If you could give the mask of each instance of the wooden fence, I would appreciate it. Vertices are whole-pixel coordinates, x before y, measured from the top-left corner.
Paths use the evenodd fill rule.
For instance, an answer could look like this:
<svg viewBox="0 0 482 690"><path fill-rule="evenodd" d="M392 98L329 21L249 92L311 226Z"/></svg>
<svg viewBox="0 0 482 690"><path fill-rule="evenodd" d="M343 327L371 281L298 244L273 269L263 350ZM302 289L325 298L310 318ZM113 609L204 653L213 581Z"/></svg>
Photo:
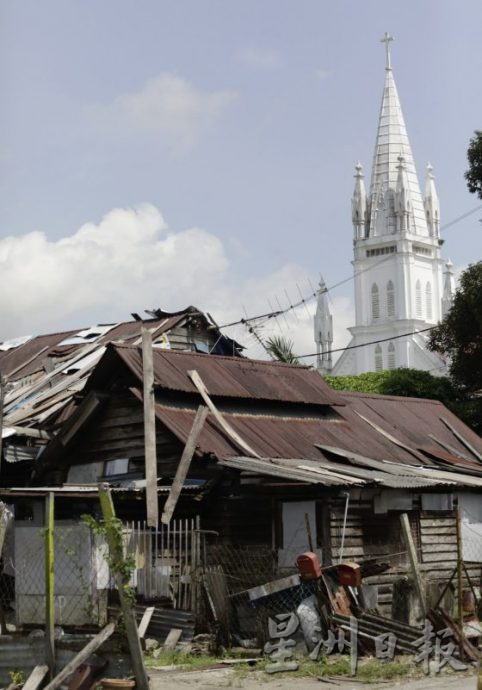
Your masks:
<svg viewBox="0 0 482 690"><path fill-rule="evenodd" d="M148 528L144 520L124 523L124 541L127 555L131 556L135 562L132 584L136 589L138 596L146 601L169 599L174 609L187 610L196 610L198 576L201 565L201 534L199 516L192 518L172 519L169 525L160 525L156 528Z"/></svg>

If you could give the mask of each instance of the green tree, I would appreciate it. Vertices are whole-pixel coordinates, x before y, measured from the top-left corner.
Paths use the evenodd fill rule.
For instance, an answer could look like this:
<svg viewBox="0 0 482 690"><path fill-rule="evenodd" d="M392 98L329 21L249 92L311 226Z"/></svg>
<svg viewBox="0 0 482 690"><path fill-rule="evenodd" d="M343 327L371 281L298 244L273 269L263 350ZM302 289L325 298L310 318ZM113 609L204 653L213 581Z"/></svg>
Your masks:
<svg viewBox="0 0 482 690"><path fill-rule="evenodd" d="M470 141L467 156L469 164L469 168L465 173L465 177L469 191L482 199L482 131L477 130Z"/></svg>
<svg viewBox="0 0 482 690"><path fill-rule="evenodd" d="M265 341L264 345L266 350L274 360L291 364L300 364L298 357L293 353L293 342L286 338L278 336L272 336Z"/></svg>
<svg viewBox="0 0 482 690"><path fill-rule="evenodd" d="M337 390L354 391L381 394L434 399L439 400L445 404L451 404L455 397L455 390L451 381L446 377L436 377L428 372L409 368L401 368L379 372L370 372L353 376L325 376L325 381L333 388Z"/></svg>
<svg viewBox="0 0 482 690"><path fill-rule="evenodd" d="M431 331L428 347L448 358L452 380L463 390L469 393L477 392L482 390L482 260L477 263L471 265L461 274L459 286L455 294L452 306L440 324Z"/></svg>

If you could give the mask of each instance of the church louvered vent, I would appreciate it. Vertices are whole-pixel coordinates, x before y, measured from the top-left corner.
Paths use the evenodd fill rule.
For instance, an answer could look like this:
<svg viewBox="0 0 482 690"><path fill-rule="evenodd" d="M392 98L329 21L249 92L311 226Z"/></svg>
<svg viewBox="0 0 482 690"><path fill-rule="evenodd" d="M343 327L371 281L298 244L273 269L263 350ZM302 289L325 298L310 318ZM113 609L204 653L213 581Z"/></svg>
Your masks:
<svg viewBox="0 0 482 690"><path fill-rule="evenodd" d="M378 286L375 282L371 287L372 307L372 317L375 321L375 319L379 319L380 315L380 308L379 291Z"/></svg>
<svg viewBox="0 0 482 690"><path fill-rule="evenodd" d="M432 302L432 290L431 283L427 281L426 286L425 294L426 300L426 317L428 321L431 321L433 317Z"/></svg>
<svg viewBox="0 0 482 690"><path fill-rule="evenodd" d="M387 317L395 317L395 303L394 284L390 279L387 284Z"/></svg>
<svg viewBox="0 0 482 690"><path fill-rule="evenodd" d="M395 346L393 342L391 342L388 346L388 369L395 369L396 367L396 357Z"/></svg>
<svg viewBox="0 0 482 690"><path fill-rule="evenodd" d="M421 285L420 280L417 280L415 288L415 292L416 312L416 317L418 318L422 318L422 296Z"/></svg>
<svg viewBox="0 0 482 690"><path fill-rule="evenodd" d="M383 355L381 346L378 344L375 348L375 371L380 373L383 369Z"/></svg>

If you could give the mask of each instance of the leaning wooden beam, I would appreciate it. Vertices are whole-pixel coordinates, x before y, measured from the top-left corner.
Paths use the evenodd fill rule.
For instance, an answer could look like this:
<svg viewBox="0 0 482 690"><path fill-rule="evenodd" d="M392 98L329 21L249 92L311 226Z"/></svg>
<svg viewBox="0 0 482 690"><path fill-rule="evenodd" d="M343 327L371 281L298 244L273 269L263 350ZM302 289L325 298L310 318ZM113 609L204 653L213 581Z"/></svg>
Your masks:
<svg viewBox="0 0 482 690"><path fill-rule="evenodd" d="M110 490L107 484L99 486L99 498L106 529L106 535L110 553L110 557L115 566L120 566L114 570L115 583L118 591L133 670L135 677L137 690L149 690L149 684L145 666L132 602L127 593L126 588L128 580L120 567L124 561L122 538L116 528L117 520Z"/></svg>
<svg viewBox="0 0 482 690"><path fill-rule="evenodd" d="M90 641L44 688L43 690L57 690L63 683L66 678L77 670L77 668L93 654L113 633L115 629L114 623L109 623L93 638Z"/></svg>
<svg viewBox="0 0 482 690"><path fill-rule="evenodd" d="M155 607L147 607L144 612L141 620L138 627L138 635L141 640L145 637L147 630L153 614L155 610Z"/></svg>
<svg viewBox="0 0 482 690"><path fill-rule="evenodd" d="M190 466L191 461L195 451L199 437L208 413L208 408L201 404L198 409L190 432L179 463L161 518L162 523L169 524L178 501L179 496Z"/></svg>
<svg viewBox="0 0 482 690"><path fill-rule="evenodd" d="M462 434L458 432L455 428L449 421L442 417L441 416L441 420L454 435L478 460L482 462L482 454L469 443Z"/></svg>
<svg viewBox="0 0 482 690"><path fill-rule="evenodd" d="M404 443L372 421L357 411L355 409L355 414L356 414L373 428L379 433L386 438L391 442L405 450L411 454L418 459L422 461L422 465L427 463L427 458L420 452L416 449L411 447Z"/></svg>
<svg viewBox="0 0 482 690"><path fill-rule="evenodd" d="M157 527L158 521L157 467L155 401L152 338L151 333L148 329L142 328L142 352L144 420L145 462L147 526Z"/></svg>
<svg viewBox="0 0 482 690"><path fill-rule="evenodd" d="M207 389L199 374L195 369L187 372L193 383L203 399L205 403L219 424L228 436L233 440L236 445L253 457L260 458L260 457L239 435L227 421L215 406L210 397Z"/></svg>
<svg viewBox="0 0 482 690"><path fill-rule="evenodd" d="M49 669L47 665L36 665L27 679L24 685L22 690L37 690L43 681Z"/></svg>
<svg viewBox="0 0 482 690"><path fill-rule="evenodd" d="M45 498L45 519L44 528L45 548L45 646L46 660L49 671L50 679L54 673L55 663L55 647L54 628L55 622L54 599L54 492L49 492Z"/></svg>
<svg viewBox="0 0 482 690"><path fill-rule="evenodd" d="M407 547L412 572L423 615L425 618L426 612L426 605L424 589L419 566L417 554L409 521L408 513L402 513L400 517L402 529Z"/></svg>

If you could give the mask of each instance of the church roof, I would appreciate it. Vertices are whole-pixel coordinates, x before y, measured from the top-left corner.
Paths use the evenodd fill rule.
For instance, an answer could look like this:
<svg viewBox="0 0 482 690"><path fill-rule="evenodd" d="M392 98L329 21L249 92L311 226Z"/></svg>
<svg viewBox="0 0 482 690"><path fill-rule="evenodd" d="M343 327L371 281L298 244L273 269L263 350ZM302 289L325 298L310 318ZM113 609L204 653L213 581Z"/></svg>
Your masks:
<svg viewBox="0 0 482 690"><path fill-rule="evenodd" d="M372 203L370 225L372 234L385 234L382 229L376 230L377 211L380 204L380 195L385 194L388 189L395 191L397 182L398 171L400 156L404 159L406 175L408 182L408 192L412 209L412 227L416 234L428 235L421 193L409 140L398 93L391 67L387 67L375 146L369 197Z"/></svg>

